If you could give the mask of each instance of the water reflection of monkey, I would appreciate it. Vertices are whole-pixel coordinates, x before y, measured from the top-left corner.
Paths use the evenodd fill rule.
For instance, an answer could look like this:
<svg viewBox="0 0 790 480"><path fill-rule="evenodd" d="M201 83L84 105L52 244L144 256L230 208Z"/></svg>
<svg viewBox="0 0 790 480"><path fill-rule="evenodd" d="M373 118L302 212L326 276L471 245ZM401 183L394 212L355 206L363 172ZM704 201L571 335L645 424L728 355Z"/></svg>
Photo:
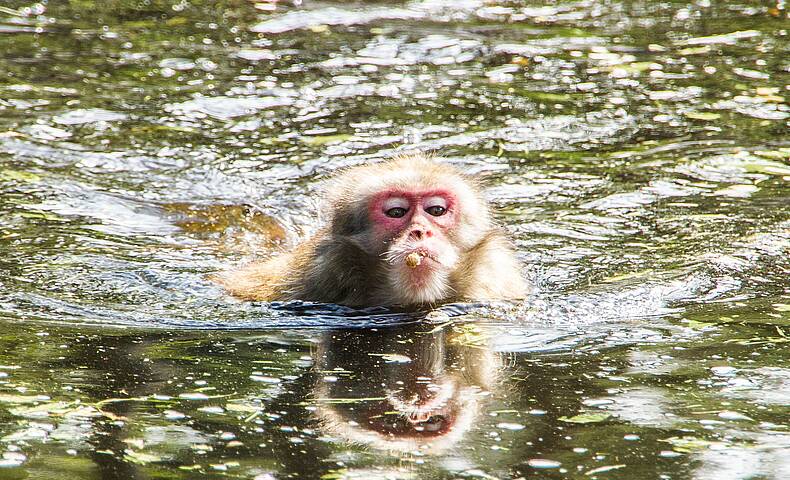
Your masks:
<svg viewBox="0 0 790 480"><path fill-rule="evenodd" d="M425 450L433 452L441 451L455 444L473 425L479 413L481 401L495 386L500 365L497 356L488 349L464 344L460 337L442 329L432 331L424 326L405 329L373 331L345 331L326 334L319 347L316 365L319 371L314 391L317 407L316 413L326 434L377 448L402 451Z"/></svg>

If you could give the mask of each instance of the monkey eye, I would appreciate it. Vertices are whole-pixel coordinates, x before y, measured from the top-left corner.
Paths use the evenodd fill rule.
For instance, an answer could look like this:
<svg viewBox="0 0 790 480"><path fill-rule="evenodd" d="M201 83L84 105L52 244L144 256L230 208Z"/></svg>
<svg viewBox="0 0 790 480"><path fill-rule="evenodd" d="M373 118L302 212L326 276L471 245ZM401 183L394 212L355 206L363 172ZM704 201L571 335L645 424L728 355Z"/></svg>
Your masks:
<svg viewBox="0 0 790 480"><path fill-rule="evenodd" d="M400 218L404 216L407 212L406 208L399 207L395 207L387 210L386 209L385 215L392 218Z"/></svg>
<svg viewBox="0 0 790 480"><path fill-rule="evenodd" d="M441 216L446 213L446 208L441 206L435 205L437 206L431 206L425 209L426 212L433 216Z"/></svg>

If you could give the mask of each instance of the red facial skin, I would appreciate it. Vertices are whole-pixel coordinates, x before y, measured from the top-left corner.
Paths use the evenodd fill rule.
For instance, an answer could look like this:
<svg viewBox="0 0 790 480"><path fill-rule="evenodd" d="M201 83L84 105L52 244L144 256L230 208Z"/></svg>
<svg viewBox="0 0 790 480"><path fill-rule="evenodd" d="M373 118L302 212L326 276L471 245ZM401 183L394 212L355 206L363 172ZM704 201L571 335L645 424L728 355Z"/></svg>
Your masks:
<svg viewBox="0 0 790 480"><path fill-rule="evenodd" d="M376 237L384 242L394 239L398 241L409 241L427 249L429 253L435 254L434 250L436 243L445 242L447 232L457 224L459 215L456 197L450 192L446 190L434 190L416 191L394 189L381 192L373 197L369 205L369 214L373 224ZM386 215L385 203L392 198L401 198L406 201L408 210L404 216L399 218L393 218ZM437 197L444 201L445 213L440 216L433 216L424 210L437 204L428 201Z"/></svg>

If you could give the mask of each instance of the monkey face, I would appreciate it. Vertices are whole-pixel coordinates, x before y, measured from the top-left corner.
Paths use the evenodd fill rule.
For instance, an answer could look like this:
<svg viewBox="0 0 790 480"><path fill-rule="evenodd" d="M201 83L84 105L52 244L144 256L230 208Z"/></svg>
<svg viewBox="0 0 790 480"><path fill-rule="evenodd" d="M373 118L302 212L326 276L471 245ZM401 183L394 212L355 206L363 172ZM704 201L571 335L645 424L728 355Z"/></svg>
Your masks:
<svg viewBox="0 0 790 480"><path fill-rule="evenodd" d="M456 195L447 190L417 190L389 189L376 194L370 203L369 216L377 242L382 246L383 255L389 266L388 273L391 285L407 303L429 303L447 296L447 279L458 262L459 251L450 239L460 219L460 210Z"/></svg>
<svg viewBox="0 0 790 480"><path fill-rule="evenodd" d="M376 194L370 203L369 216L374 227L375 237L386 242L409 242L416 246L430 250L432 244L446 242L448 233L457 225L459 214L456 198L452 193L443 190L409 191L390 189Z"/></svg>

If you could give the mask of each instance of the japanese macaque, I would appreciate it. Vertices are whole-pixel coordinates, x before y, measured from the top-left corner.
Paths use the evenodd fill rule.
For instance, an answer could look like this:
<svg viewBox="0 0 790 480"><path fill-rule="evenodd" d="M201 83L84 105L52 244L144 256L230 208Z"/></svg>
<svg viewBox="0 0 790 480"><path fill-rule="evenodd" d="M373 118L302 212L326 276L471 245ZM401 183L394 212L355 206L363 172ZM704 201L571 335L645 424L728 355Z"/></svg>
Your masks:
<svg viewBox="0 0 790 480"><path fill-rule="evenodd" d="M421 154L399 156L387 162L349 168L330 181L326 193L327 225L314 236L292 251L223 275L217 279L230 293L242 299L272 301L298 300L335 303L351 306L395 306L412 307L450 301L508 299L522 298L529 290L509 242L492 220L487 204L475 184L451 166L439 163Z"/></svg>

